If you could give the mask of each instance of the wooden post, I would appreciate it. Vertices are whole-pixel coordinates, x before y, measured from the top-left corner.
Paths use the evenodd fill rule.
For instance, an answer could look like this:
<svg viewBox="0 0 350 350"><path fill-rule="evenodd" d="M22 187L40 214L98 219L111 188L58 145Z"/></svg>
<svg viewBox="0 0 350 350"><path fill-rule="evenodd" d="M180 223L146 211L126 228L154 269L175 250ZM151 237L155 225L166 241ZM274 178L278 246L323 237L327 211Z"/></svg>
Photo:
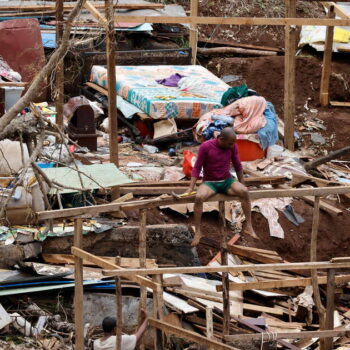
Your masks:
<svg viewBox="0 0 350 350"><path fill-rule="evenodd" d="M325 326L326 330L334 330L334 315L335 305L334 301L335 285L335 270L333 269L329 269L327 273L327 302L326 317ZM333 337L331 338L325 338L324 341L324 349L327 350L332 350L333 348Z"/></svg>
<svg viewBox="0 0 350 350"><path fill-rule="evenodd" d="M329 102L329 88L331 69L332 51L333 47L333 43L334 27L329 25L326 30L326 34L324 50L323 61L321 81L320 90L320 104L323 106L328 106ZM328 16L331 20L335 18L335 13L333 4L329 8Z"/></svg>
<svg viewBox="0 0 350 350"><path fill-rule="evenodd" d="M84 350L84 332L83 309L83 260L78 257L74 257L75 265L75 281L74 304L75 326L75 350ZM82 249L82 242L83 238L82 233L83 229L82 218L77 218L74 222L74 246L78 248Z"/></svg>
<svg viewBox="0 0 350 350"><path fill-rule="evenodd" d="M317 240L319 224L320 214L320 196L315 196L314 206L313 217L311 237L310 250L310 262L314 262L317 261ZM324 330L325 324L325 309L322 304L318 282L317 270L312 270L311 272L313 292L314 298L315 303L319 317L320 327L321 330ZM320 344L321 350L324 350L323 345L325 340L321 339Z"/></svg>
<svg viewBox="0 0 350 350"><path fill-rule="evenodd" d="M164 307L163 292L163 288L161 292L159 292L154 290L153 293L153 310L154 318L156 319L163 320L164 316ZM154 340L154 349L156 350L160 350L164 348L164 335L162 331L158 329L155 329ZM155 283L160 283L158 284L163 285L162 275L156 275L152 276L152 278Z"/></svg>
<svg viewBox="0 0 350 350"><path fill-rule="evenodd" d="M139 238L139 251L140 267L145 269L146 265L146 235L147 213L147 209L141 209L139 212L140 221ZM146 310L147 302L147 288L146 288L142 286L140 288L140 312L142 309ZM144 343L142 339L141 340L140 348L144 350ZM141 317L141 312L140 315Z"/></svg>
<svg viewBox="0 0 350 350"><path fill-rule="evenodd" d="M197 54L198 34L197 24L192 23L190 26L190 30L189 45L192 51L192 57L191 62L194 66L196 64ZM198 16L198 1L200 0L191 0L191 16Z"/></svg>
<svg viewBox="0 0 350 350"><path fill-rule="evenodd" d="M213 321L213 309L211 306L207 306L206 309L206 335L208 339L212 339L214 338Z"/></svg>
<svg viewBox="0 0 350 350"><path fill-rule="evenodd" d="M64 94L64 57L57 63L56 69L55 80L55 96L56 118L56 124L63 130L63 116ZM63 33L63 0L56 0L55 7L57 25L56 26L56 47L59 47L61 44Z"/></svg>
<svg viewBox="0 0 350 350"><path fill-rule="evenodd" d="M116 350L120 350L122 349L121 344L122 346L122 295L121 280L120 276L115 278L116 298L116 318L117 322L116 333Z"/></svg>
<svg viewBox="0 0 350 350"><path fill-rule="evenodd" d="M117 166L119 165L118 148L118 122L117 117L116 94L116 80L115 57L115 40L114 21L114 17L113 0L105 0L105 8L106 18L108 22L108 27L106 44L107 54L107 71L108 93L108 107L109 129L110 162L115 164Z"/></svg>
<svg viewBox="0 0 350 350"><path fill-rule="evenodd" d="M230 316L229 283L229 274L226 272L222 273L223 297L223 309L224 313L223 328L223 335L229 335L230 325ZM228 265L227 239L227 234L225 228L226 228L225 209L225 201L219 201L220 229L222 238L221 249L221 265Z"/></svg>
<svg viewBox="0 0 350 350"><path fill-rule="evenodd" d="M285 147L291 151L294 151L294 130L295 108L295 70L296 38L296 26L285 26L285 59L284 82L284 138ZM291 18L296 18L296 0L285 0L286 10L286 17Z"/></svg>

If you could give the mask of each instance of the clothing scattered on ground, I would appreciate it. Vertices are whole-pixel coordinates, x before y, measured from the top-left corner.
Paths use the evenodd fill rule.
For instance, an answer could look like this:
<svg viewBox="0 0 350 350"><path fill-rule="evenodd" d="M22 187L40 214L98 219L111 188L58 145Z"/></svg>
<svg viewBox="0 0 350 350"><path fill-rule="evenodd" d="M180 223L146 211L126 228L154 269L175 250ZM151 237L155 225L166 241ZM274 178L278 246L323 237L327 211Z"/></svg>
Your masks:
<svg viewBox="0 0 350 350"><path fill-rule="evenodd" d="M237 173L242 170L242 165L239 156L238 151L236 143L232 148L226 149L221 148L217 139L213 139L205 142L200 146L197 159L194 167L192 173L192 177L199 177L203 167L203 181L219 181L228 179L232 177L230 171L232 162L234 168Z"/></svg>
<svg viewBox="0 0 350 350"><path fill-rule="evenodd" d="M208 126L203 133L204 138L207 140L209 140L213 138L216 138L221 131L225 128L231 125L229 123L220 120L216 120L212 122L208 125Z"/></svg>
<svg viewBox="0 0 350 350"><path fill-rule="evenodd" d="M223 95L221 100L221 104L224 106L226 106L230 104L243 97L249 96L248 95L248 86L244 84L239 86L229 88Z"/></svg>
<svg viewBox="0 0 350 350"><path fill-rule="evenodd" d="M157 83L165 86L172 87L177 87L180 80L186 76L184 76L178 73L176 73L164 79L156 80Z"/></svg>
<svg viewBox="0 0 350 350"><path fill-rule="evenodd" d="M116 336L110 336L110 337L103 341L100 340L102 339L98 339L94 341L94 346L93 350L115 350L116 348ZM136 336L134 335L122 335L122 339L121 350L134 350L136 346L137 340Z"/></svg>

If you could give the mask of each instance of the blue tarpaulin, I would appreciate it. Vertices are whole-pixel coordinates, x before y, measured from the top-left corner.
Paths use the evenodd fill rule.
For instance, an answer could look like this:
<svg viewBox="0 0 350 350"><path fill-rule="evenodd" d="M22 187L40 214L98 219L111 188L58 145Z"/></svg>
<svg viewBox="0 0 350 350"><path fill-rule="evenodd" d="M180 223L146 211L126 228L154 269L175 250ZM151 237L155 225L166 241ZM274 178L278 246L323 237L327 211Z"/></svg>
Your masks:
<svg viewBox="0 0 350 350"><path fill-rule="evenodd" d="M54 33L44 33L42 32L41 34L43 46L46 48L56 48L56 34Z"/></svg>

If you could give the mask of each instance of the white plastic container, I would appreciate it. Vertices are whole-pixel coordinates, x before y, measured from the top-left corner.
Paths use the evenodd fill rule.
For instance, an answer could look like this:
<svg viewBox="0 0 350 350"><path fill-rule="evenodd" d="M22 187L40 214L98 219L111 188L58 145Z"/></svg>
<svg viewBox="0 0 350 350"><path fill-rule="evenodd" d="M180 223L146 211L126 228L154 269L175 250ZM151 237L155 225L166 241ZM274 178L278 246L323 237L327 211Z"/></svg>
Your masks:
<svg viewBox="0 0 350 350"><path fill-rule="evenodd" d="M5 111L8 111L20 98L23 92L24 88L25 87L3 87L1 88L5 89Z"/></svg>
<svg viewBox="0 0 350 350"><path fill-rule="evenodd" d="M284 150L285 149L281 146L277 145L273 145L273 146L268 147L267 151L267 155L266 158L271 159L281 156Z"/></svg>

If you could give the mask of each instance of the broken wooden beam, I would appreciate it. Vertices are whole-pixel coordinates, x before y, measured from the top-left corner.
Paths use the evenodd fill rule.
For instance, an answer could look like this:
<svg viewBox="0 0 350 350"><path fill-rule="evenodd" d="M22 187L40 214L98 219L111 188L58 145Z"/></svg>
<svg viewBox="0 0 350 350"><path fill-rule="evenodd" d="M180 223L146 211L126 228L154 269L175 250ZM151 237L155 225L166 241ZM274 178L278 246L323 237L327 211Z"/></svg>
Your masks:
<svg viewBox="0 0 350 350"><path fill-rule="evenodd" d="M121 210L134 210L142 208L153 208L168 205L188 203L194 203L194 196L179 199L175 199L172 197L160 199L159 198L147 200L142 200L130 202L105 204L95 206L72 208L38 212L37 217L40 221L51 219L74 217L80 216L89 217L94 216L100 213L106 213ZM350 194L350 186L340 186L338 187L330 187L310 188L292 189L294 188L280 189L253 190L249 191L251 200L263 198L288 197L317 196L324 196L332 194ZM219 194L210 198L208 202L240 200L236 197Z"/></svg>
<svg viewBox="0 0 350 350"><path fill-rule="evenodd" d="M266 51L270 51L282 53L285 51L281 48L278 48L266 46L260 46L248 44L246 44L230 41L214 39L208 39L202 38L198 40L201 43L224 46L231 47L238 47L248 49L259 50Z"/></svg>
<svg viewBox="0 0 350 350"><path fill-rule="evenodd" d="M96 256L85 251L79 248L73 247L72 248L72 253L74 256L79 258L85 260L89 261L104 269L115 269L124 270L124 269L117 265L109 262ZM143 286L159 291L162 290L162 286L156 283L143 276L133 275L135 276L127 276L126 278Z"/></svg>
<svg viewBox="0 0 350 350"><path fill-rule="evenodd" d="M247 186L256 186L268 184L274 185L277 184L282 184L289 180L284 176L251 176L253 177L248 177L244 179ZM161 187L187 187L191 184L189 180L182 180L180 181L169 181L147 182L134 182L124 186L119 186L122 187ZM196 184L201 184L202 182L200 179Z"/></svg>
<svg viewBox="0 0 350 350"><path fill-rule="evenodd" d="M309 339L316 338L339 337L350 337L350 331L346 329L338 329L336 330L311 331L293 332L277 333L273 333L274 335L273 339ZM224 339L229 342L261 340L262 338L261 332L257 334L241 334L225 336ZM269 339L267 335L266 337L267 339L263 338L265 342Z"/></svg>
<svg viewBox="0 0 350 350"><path fill-rule="evenodd" d="M197 49L199 54L207 56L218 55L229 55L236 54L234 55L253 56L276 56L277 52L270 51L266 51L249 49L229 47L225 47L205 48L200 48L200 47Z"/></svg>
<svg viewBox="0 0 350 350"><path fill-rule="evenodd" d="M286 288L295 287L304 287L312 285L312 278L306 278L300 277L302 278L295 278L282 280L264 281L252 282L236 283L230 282L230 290L239 290L241 291L255 289L259 289L263 290L270 289ZM335 277L335 279L337 284L341 284L350 282L350 275L339 275ZM318 284L327 284L327 276L318 276L317 281L318 279ZM220 284L216 288L218 292L221 292L223 288Z"/></svg>
<svg viewBox="0 0 350 350"><path fill-rule="evenodd" d="M239 350L233 347L208 338L197 333L181 328L175 326L166 322L154 319L150 317L148 321L150 326L155 327L170 335L175 335L181 338L184 338L188 340L205 346L209 348L211 347L216 350Z"/></svg>
<svg viewBox="0 0 350 350"><path fill-rule="evenodd" d="M347 147L344 147L335 151L330 152L328 155L320 157L310 162L306 163L305 164L304 166L306 170L308 170L316 168L316 167L332 160L340 157L350 153L350 146L345 146Z"/></svg>
<svg viewBox="0 0 350 350"><path fill-rule="evenodd" d="M266 264L252 264L242 265L220 266L177 267L152 269L140 269L104 270L103 274L107 276L128 276L128 277L136 275L171 274L182 274L201 273L237 272L260 271L280 271L303 270L331 269L332 268L337 269L350 268L350 261L335 263L324 261L322 262L310 262L288 263Z"/></svg>

